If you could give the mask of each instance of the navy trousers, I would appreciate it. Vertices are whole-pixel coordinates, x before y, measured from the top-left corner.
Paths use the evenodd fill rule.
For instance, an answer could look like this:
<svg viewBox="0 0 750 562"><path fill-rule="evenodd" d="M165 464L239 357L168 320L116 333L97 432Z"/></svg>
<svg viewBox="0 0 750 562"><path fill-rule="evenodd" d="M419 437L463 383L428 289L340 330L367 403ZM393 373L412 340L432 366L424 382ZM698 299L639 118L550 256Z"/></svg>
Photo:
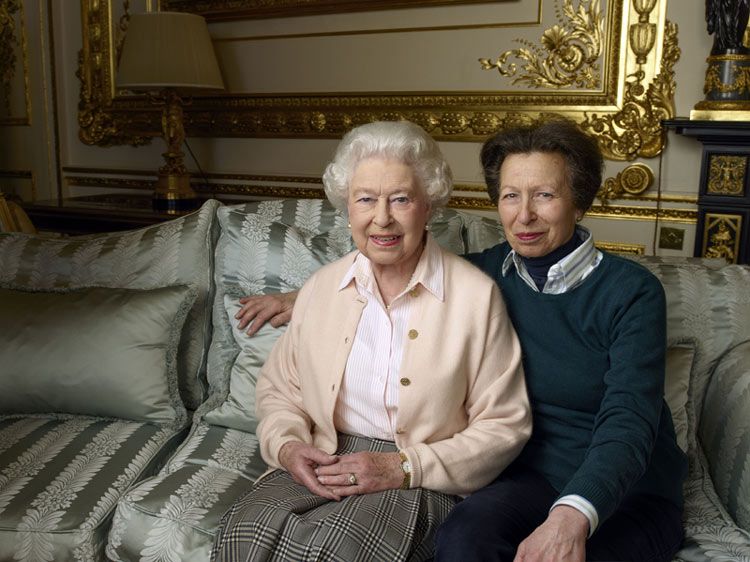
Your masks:
<svg viewBox="0 0 750 562"><path fill-rule="evenodd" d="M465 499L454 508L437 532L435 562L512 561L519 544L545 521L551 506L560 494L545 479L532 471L511 466L496 480ZM627 498L615 513L600 525L586 545L586 559L592 561L628 561L651 562L670 561L681 545L683 532L680 510L665 499L652 496Z"/></svg>

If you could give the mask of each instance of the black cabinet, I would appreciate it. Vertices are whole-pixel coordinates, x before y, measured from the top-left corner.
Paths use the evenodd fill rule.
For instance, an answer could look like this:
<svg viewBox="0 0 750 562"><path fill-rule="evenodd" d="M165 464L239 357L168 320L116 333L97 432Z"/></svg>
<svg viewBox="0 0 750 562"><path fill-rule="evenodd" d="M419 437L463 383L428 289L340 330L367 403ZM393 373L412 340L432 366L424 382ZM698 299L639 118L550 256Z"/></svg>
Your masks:
<svg viewBox="0 0 750 562"><path fill-rule="evenodd" d="M683 119L662 121L665 128L674 130L679 134L694 138L702 144L702 156L698 204L698 219L694 255L701 257L722 257L733 263L750 264L750 121L702 121Z"/></svg>

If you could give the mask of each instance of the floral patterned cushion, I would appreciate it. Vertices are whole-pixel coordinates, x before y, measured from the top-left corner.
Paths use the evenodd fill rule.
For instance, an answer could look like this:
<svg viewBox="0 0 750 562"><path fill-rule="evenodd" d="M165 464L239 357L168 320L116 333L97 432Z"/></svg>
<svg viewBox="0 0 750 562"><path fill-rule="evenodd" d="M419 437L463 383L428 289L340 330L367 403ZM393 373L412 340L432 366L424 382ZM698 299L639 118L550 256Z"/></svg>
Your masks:
<svg viewBox="0 0 750 562"><path fill-rule="evenodd" d="M106 551L110 560L138 560L142 562L183 561L188 560L207 561L220 518L236 499L245 493L266 468L260 457L257 439L250 433L199 423L194 426L189 437L158 475L146 480L128 492L119 503L113 522Z"/></svg>
<svg viewBox="0 0 750 562"><path fill-rule="evenodd" d="M149 289L178 284L188 285L196 291L197 297L183 328L177 359L178 377L182 399L189 409L194 410L205 398L205 356L210 338L210 315L211 263L215 233L213 227L215 213L220 204L210 199L198 211L170 221L136 230L71 238L52 238L32 235L0 233L0 287L33 290L59 290L99 286L115 288Z"/></svg>
<svg viewBox="0 0 750 562"><path fill-rule="evenodd" d="M17 417L7 416L0 420L0 560L15 560L21 562L49 562L63 560L87 562L104 559L104 546L111 518L118 500L123 492L145 475L152 474L183 433L170 428L145 423L66 416Z"/></svg>

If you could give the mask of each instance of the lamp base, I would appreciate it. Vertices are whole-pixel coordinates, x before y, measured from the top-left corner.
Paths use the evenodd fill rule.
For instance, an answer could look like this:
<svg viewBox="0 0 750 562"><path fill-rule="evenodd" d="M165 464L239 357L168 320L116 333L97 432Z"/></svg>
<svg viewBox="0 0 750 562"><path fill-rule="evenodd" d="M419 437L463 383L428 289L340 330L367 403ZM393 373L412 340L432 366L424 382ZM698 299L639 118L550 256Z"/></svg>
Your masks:
<svg viewBox="0 0 750 562"><path fill-rule="evenodd" d="M155 190L153 196L153 208L159 210L165 210L168 212L175 212L186 211L195 209L201 204L196 193L190 185L190 178L189 174L169 174L160 172L155 186Z"/></svg>

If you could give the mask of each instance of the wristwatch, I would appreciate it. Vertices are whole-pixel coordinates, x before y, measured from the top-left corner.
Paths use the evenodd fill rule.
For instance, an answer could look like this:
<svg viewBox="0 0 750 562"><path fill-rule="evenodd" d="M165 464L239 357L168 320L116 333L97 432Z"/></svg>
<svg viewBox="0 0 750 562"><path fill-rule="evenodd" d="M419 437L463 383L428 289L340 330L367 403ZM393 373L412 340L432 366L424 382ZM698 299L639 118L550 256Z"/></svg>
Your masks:
<svg viewBox="0 0 750 562"><path fill-rule="evenodd" d="M401 485L401 489L405 490L410 488L412 468L408 458L403 451L399 450L398 452L401 462L401 468L404 474L404 477Z"/></svg>

